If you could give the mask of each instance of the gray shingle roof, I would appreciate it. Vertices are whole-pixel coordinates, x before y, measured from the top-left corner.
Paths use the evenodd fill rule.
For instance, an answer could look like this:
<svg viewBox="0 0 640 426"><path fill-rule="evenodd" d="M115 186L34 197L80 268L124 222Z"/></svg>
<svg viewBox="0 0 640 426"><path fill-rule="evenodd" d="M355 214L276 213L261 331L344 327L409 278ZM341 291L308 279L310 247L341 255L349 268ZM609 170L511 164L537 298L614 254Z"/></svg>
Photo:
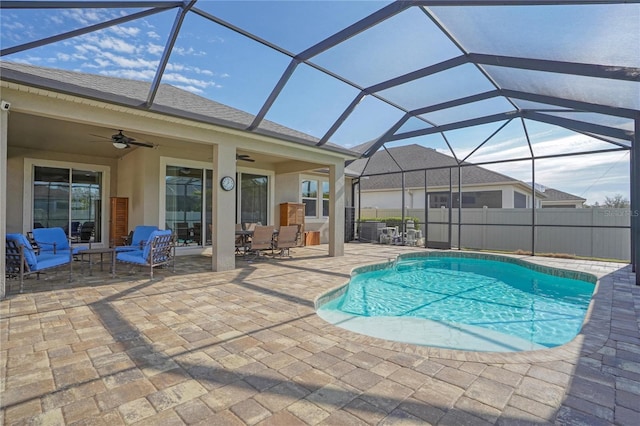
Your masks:
<svg viewBox="0 0 640 426"><path fill-rule="evenodd" d="M245 130L253 121L253 115L167 84L161 84L152 106L148 108L145 106L150 86L149 82L125 79L15 63L0 61L0 78L3 80L87 98L160 113L241 130ZM254 132L313 147L320 139L267 120L264 120ZM359 153L328 142L323 148L331 151L343 153L351 157L358 157Z"/></svg>
<svg viewBox="0 0 640 426"><path fill-rule="evenodd" d="M372 175L362 181L362 190L368 190L402 188L402 177L400 173L396 173L384 175L374 175L379 173L396 172L407 170L436 169L427 171L427 180L428 186L449 186L450 170L444 167L453 166L451 177L454 186L458 183L457 164L454 158L443 154L433 149L414 144L377 151L372 157L368 163L366 159L359 159L350 164L349 168L353 170L364 171L364 175ZM503 183L523 183L518 180L496 172L477 166L462 167L462 184L467 185L473 185ZM405 172L405 187L424 187L425 173L421 171Z"/></svg>
<svg viewBox="0 0 640 426"><path fill-rule="evenodd" d="M580 201L584 202L587 199L552 188L546 187L543 194L547 197L544 201Z"/></svg>

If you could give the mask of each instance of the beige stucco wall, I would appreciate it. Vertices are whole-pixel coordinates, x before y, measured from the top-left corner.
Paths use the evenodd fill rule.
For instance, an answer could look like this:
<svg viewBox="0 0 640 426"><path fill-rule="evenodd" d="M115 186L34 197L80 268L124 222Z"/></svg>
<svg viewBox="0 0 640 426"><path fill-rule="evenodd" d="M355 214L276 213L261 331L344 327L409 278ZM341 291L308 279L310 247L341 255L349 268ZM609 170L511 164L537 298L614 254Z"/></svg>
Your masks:
<svg viewBox="0 0 640 426"><path fill-rule="evenodd" d="M286 202L293 202L297 203L302 202L301 197L301 182L306 179L313 178L330 180L328 172L305 172L303 173L292 173L276 175L276 200L275 223L279 225L279 204ZM329 218L305 218L305 231L316 231L320 232L320 242L323 244L328 243L330 238ZM351 198L351 178L346 178L344 188L345 206L353 206Z"/></svg>
<svg viewBox="0 0 640 426"><path fill-rule="evenodd" d="M71 163L93 164L111 167L110 196L114 196L116 185L115 175L117 174L117 161L113 159L76 154L62 153L52 152L44 150L22 149L9 146L7 150L7 193L11 195L6 209L7 229L7 233L16 232L23 233L32 228L31 223L25 223L25 216L30 217L23 214L24 195L25 191L24 184L25 179L24 172L25 159L29 158L37 160L50 160ZM43 143L43 149L47 144Z"/></svg>

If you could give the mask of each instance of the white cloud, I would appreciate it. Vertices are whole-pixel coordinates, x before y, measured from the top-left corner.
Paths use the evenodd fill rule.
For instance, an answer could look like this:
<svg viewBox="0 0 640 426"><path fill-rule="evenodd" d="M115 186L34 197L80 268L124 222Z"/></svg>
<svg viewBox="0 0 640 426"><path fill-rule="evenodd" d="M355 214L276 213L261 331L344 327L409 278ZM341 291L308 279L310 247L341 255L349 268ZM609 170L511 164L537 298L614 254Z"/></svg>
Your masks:
<svg viewBox="0 0 640 426"><path fill-rule="evenodd" d="M48 16L48 18L53 24L58 25L62 25L64 24L64 20L61 16L55 15L50 15L52 16Z"/></svg>
<svg viewBox="0 0 640 426"><path fill-rule="evenodd" d="M176 72L185 71L186 67L182 64L171 62L169 62L166 67L167 72L168 71L172 71Z"/></svg>
<svg viewBox="0 0 640 426"><path fill-rule="evenodd" d="M87 62L81 65L85 68L102 69L111 66L112 64L110 61L99 58L94 58L93 63Z"/></svg>
<svg viewBox="0 0 640 426"><path fill-rule="evenodd" d="M146 34L148 35L146 36L152 39L160 39L160 35L158 34L154 31L148 31Z"/></svg>
<svg viewBox="0 0 640 426"><path fill-rule="evenodd" d="M103 57L108 59L115 65L123 68L140 69L146 68L151 69L155 69L158 65L158 61L152 60L148 60L141 58L135 58L125 57L113 54L109 52L104 52Z"/></svg>
<svg viewBox="0 0 640 426"><path fill-rule="evenodd" d="M191 86L201 88L206 88L211 86L214 84L213 82L195 79L189 78L181 74L175 73L165 73L163 77L164 81L169 82L175 85L180 84L176 87L184 87Z"/></svg>
<svg viewBox="0 0 640 426"><path fill-rule="evenodd" d="M122 69L116 70L104 70L99 73L102 75L123 78L128 79L139 80L143 80L147 81L153 79L155 75L155 71L153 70Z"/></svg>
<svg viewBox="0 0 640 426"><path fill-rule="evenodd" d="M120 53L126 53L130 54L136 52L136 47L132 44L120 39L112 37L105 37L95 41L98 46L103 49L108 49L113 50Z"/></svg>
<svg viewBox="0 0 640 426"><path fill-rule="evenodd" d="M98 10L94 9L72 9L70 10L65 10L62 12L62 16L75 21L83 25L90 25L95 23L100 22L105 20L100 14Z"/></svg>
<svg viewBox="0 0 640 426"><path fill-rule="evenodd" d="M196 72L196 73L211 76L212 76L215 74L211 71L206 69L202 69L197 67L192 70Z"/></svg>
<svg viewBox="0 0 640 426"><path fill-rule="evenodd" d="M10 32L17 31L21 31L25 29L26 27L20 22L16 20L6 21L3 20L2 26L8 30Z"/></svg>
<svg viewBox="0 0 640 426"><path fill-rule="evenodd" d="M146 49L147 53L158 56L162 54L164 50L164 46L162 45L155 44L151 43L148 43Z"/></svg>
<svg viewBox="0 0 640 426"><path fill-rule="evenodd" d="M181 56L206 56L206 52L202 51L195 50L192 46L187 48L178 46L173 48L172 53L174 53Z"/></svg>
<svg viewBox="0 0 640 426"><path fill-rule="evenodd" d="M135 37L141 32L140 28L134 27L127 27L120 25L116 25L118 26L113 26L108 29L118 35L123 35L131 37Z"/></svg>
<svg viewBox="0 0 640 426"><path fill-rule="evenodd" d="M175 87L191 92L197 94L202 94L203 92L204 91L196 87L187 85L176 85Z"/></svg>

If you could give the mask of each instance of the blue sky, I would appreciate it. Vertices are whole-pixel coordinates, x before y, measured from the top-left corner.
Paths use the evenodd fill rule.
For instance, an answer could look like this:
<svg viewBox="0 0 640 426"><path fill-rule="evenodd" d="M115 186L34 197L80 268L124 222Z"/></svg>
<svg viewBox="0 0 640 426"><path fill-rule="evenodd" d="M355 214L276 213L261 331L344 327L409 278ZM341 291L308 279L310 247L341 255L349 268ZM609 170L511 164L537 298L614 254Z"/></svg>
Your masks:
<svg viewBox="0 0 640 426"><path fill-rule="evenodd" d="M162 81L253 114L257 113L290 61L288 56L189 12L174 47ZM564 51L573 56L563 60L579 60L588 56L603 63L622 61L622 65L637 66L635 61L601 46L610 45L613 36L593 28L594 19L616 19L617 26L633 30L635 6L630 15L627 9L581 8L576 22L575 12L566 8L556 8L552 20L547 10L522 8L515 17L504 8L477 8L468 14L437 7L444 24L459 29L459 41L481 53L483 49L496 48L498 54L513 54L525 46L533 53L540 52L542 59L556 59ZM314 63L341 75L362 88L459 55L459 51L418 8L413 8L313 58ZM152 79L176 14L174 9L113 27L5 57L4 60L147 81ZM389 3L380 1L201 1L195 6L295 54L304 50ZM302 63L265 118L318 137L322 136L360 90ZM628 154L619 152L538 161L536 182L586 198L589 204L619 193L628 198ZM1 23L2 48L9 47L101 22L138 11L77 8L62 10L2 10ZM388 99L411 109L487 90L492 87L473 66L462 66L443 74L437 74L382 93ZM349 147L368 141L381 135L403 115L401 111L368 95L332 138L333 142ZM613 147L600 141L555 127L526 122L536 155ZM468 160L479 162L529 154L520 121L513 122ZM459 120L478 115L509 111L514 108L501 98L442 113L434 113L424 118L440 123L452 117ZM462 158L500 126L496 124L446 133L458 157ZM525 181L531 181L530 164L512 163L487 167ZM404 141L424 144L450 154L442 136L430 136ZM483 30L484 44L477 36L474 20L483 19L495 30ZM562 39L550 36L555 25L569 28ZM528 29L519 41L512 33L519 27ZM404 130L426 125L415 120L409 122Z"/></svg>

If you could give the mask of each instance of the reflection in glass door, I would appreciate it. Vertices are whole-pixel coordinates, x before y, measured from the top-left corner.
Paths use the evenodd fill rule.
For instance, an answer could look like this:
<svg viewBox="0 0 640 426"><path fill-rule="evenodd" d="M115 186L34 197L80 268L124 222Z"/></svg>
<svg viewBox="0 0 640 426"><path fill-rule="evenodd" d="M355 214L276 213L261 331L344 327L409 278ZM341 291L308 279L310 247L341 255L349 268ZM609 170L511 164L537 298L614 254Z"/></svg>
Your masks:
<svg viewBox="0 0 640 426"><path fill-rule="evenodd" d="M33 199L33 228L44 227L62 227L72 242L86 242L90 241L101 242L102 219L101 215L102 209L102 173L100 172L65 168L34 166Z"/></svg>
<svg viewBox="0 0 640 426"><path fill-rule="evenodd" d="M259 223L263 225L268 225L268 177L264 175L259 175L247 173L241 173L241 197L240 201L241 209L241 223Z"/></svg>
<svg viewBox="0 0 640 426"><path fill-rule="evenodd" d="M176 235L179 246L194 246L211 245L211 226L212 220L211 199L212 171L201 169L168 165L166 169L165 186L166 191L165 209L166 229L171 229Z"/></svg>

